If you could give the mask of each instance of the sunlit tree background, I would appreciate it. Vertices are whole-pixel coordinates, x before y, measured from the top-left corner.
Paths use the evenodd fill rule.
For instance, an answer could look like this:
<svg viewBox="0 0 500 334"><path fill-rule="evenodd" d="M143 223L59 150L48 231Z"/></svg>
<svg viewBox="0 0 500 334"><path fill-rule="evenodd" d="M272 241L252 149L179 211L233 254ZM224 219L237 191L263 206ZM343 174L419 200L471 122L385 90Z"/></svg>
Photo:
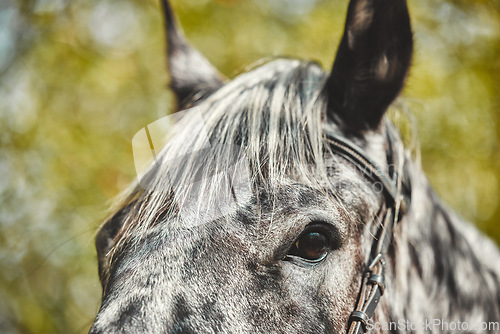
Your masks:
<svg viewBox="0 0 500 334"><path fill-rule="evenodd" d="M172 112L174 101L166 86L168 79L164 58L164 38L158 0L0 0L0 333L82 333L87 331L99 305L100 294L93 237L113 197L135 179L131 140L134 134L144 126ZM500 146L500 2L493 0L410 0L416 43L414 63L402 104L414 134L419 140L422 165L436 190L448 204L498 242L500 238ZM281 55L318 60L326 68L330 67L342 30L348 0L171 0L189 38L227 77L233 77L261 58Z"/></svg>

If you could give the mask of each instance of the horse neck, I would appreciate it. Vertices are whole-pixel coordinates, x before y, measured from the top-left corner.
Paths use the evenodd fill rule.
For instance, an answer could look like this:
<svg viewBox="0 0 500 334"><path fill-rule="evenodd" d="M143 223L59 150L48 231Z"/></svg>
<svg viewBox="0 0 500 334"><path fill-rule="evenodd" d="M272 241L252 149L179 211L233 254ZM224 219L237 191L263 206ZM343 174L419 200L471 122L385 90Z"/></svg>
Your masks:
<svg viewBox="0 0 500 334"><path fill-rule="evenodd" d="M498 263L500 252L494 244L471 225L463 221L453 212L444 206L430 186L420 169L410 161L408 169L412 185L412 203L410 209L395 231L395 247L389 262L388 283L389 300L386 305L389 312L390 321L405 319L412 321L421 321L425 319L443 319L447 321L466 321L470 323L485 321L498 321L500 317L500 270Z"/></svg>

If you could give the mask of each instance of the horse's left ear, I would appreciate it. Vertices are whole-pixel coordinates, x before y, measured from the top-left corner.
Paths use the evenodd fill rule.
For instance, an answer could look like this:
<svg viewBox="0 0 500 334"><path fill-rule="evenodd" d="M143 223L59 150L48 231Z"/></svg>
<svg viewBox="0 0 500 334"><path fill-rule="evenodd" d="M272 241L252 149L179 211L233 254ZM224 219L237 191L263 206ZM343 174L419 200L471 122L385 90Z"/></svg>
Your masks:
<svg viewBox="0 0 500 334"><path fill-rule="evenodd" d="M331 73L325 85L325 92L328 97L328 116L334 119L338 117L350 130L359 131L377 128L387 108L402 90L411 62L413 47L413 39L409 15L406 0L351 0L348 9L344 32Z"/></svg>
<svg viewBox="0 0 500 334"><path fill-rule="evenodd" d="M171 80L170 87L177 97L177 102L181 106L196 94L201 91L212 91L217 89L223 85L224 76L218 72L212 64L187 42L180 28L176 25L173 11L168 0L162 0L162 6L166 32L167 46L167 56L168 64Z"/></svg>

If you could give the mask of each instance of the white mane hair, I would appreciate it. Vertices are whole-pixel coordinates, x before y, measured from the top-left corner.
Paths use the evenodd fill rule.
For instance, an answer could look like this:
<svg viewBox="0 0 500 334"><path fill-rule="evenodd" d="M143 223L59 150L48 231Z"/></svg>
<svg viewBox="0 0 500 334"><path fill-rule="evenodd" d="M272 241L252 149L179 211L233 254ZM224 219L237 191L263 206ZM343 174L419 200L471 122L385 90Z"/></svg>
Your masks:
<svg viewBox="0 0 500 334"><path fill-rule="evenodd" d="M171 224L170 228L184 228L194 224L199 224L221 217L229 218L236 208L241 208L253 197L258 200L257 192L262 191L271 194L287 179L291 178L302 184L323 188L328 179L324 158L329 146L324 143L323 130L326 102L321 89L327 76L317 63L288 59L278 59L240 75L201 102L195 105L178 121L169 137L168 142L140 183L134 185L122 195L114 215L122 209L128 212L121 237L139 241L144 232L151 233L151 227L166 217L177 217ZM192 117L195 112L198 117Z"/></svg>

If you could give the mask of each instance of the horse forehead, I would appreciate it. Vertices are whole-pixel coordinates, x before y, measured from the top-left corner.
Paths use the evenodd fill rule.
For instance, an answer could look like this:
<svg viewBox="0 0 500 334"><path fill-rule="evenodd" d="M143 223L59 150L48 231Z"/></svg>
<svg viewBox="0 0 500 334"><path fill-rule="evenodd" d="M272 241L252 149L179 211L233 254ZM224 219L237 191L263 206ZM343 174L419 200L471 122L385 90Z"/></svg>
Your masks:
<svg viewBox="0 0 500 334"><path fill-rule="evenodd" d="M156 224L145 229L141 229L139 221L136 229L131 231L132 235L128 239L133 241L127 247L139 263L155 253L163 257L173 257L180 259L196 252L200 249L209 249L214 244L226 247L231 248L234 253L248 253L247 245L263 240L263 236L271 237L269 228L278 233L284 233L292 225L296 225L298 218L310 219L321 215L338 216L338 212L327 191L298 184L294 184L290 181L271 193L262 191L246 203L240 203L240 207L230 214L211 221L193 222L184 220L178 216L164 219L163 223Z"/></svg>
<svg viewBox="0 0 500 334"><path fill-rule="evenodd" d="M125 260L116 265L125 276L129 268L139 268L149 264L165 260L163 266L168 275L174 275L179 268L185 268L209 265L213 259L220 259L221 265L214 265L214 269L228 264L227 258L236 261L253 259L257 262L271 258L276 247L289 243L312 221L329 221L334 222L338 231L344 235L349 234L350 226L354 224L346 215L346 211L357 198L343 193L350 192L349 187L338 187L338 189L330 189L301 184L291 178L282 181L280 186L271 192L262 190L245 203L240 203L240 207L230 214L215 220L201 223L183 221L178 217L165 218L163 222L143 230L139 229L132 230L133 235L128 240L137 240L132 242L121 252ZM334 178L344 179L355 178L345 173L344 169L338 168ZM242 271L245 267L237 266ZM356 171L346 170L352 174ZM153 268L149 272L156 272Z"/></svg>

